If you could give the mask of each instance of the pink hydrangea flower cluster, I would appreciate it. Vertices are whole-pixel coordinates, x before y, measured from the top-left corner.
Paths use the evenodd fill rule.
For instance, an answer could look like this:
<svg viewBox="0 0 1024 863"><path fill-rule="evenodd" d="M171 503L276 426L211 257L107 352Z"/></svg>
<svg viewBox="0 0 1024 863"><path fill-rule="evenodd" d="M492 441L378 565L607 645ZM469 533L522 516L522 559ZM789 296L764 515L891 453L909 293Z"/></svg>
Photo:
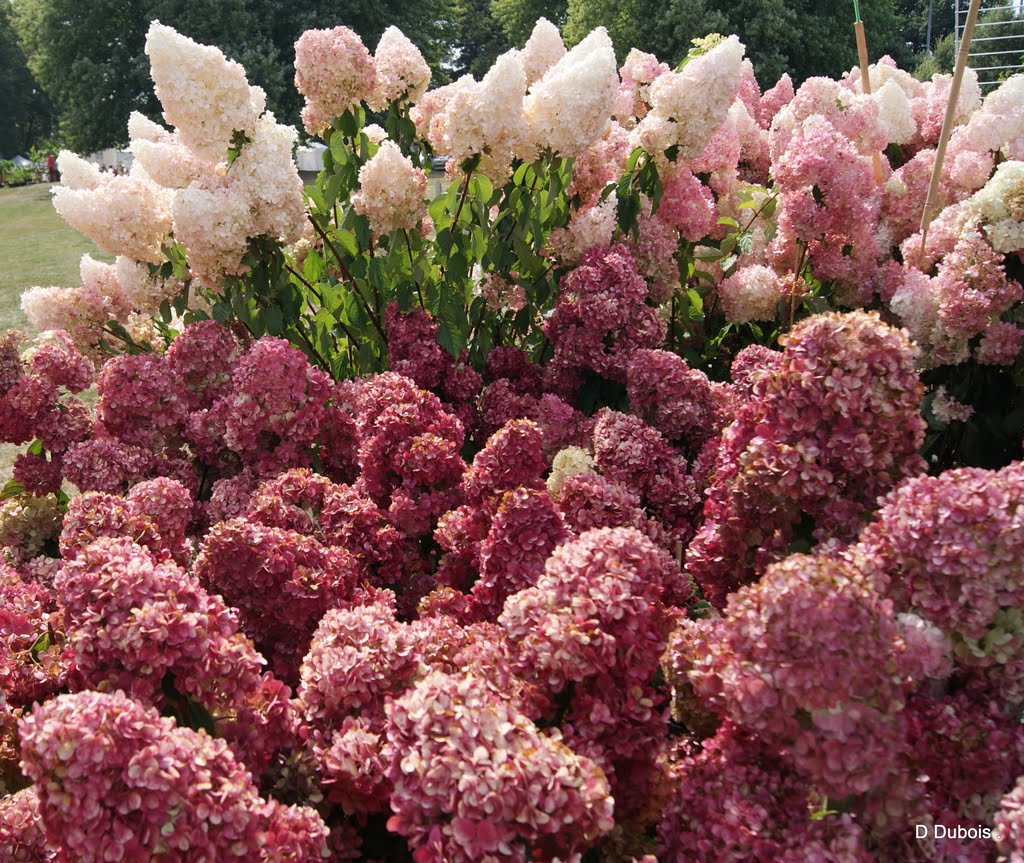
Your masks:
<svg viewBox="0 0 1024 863"><path fill-rule="evenodd" d="M616 119L629 129L645 116L650 107L650 86L656 78L671 71L668 65L659 61L655 55L632 48L619 71L620 79L616 104Z"/></svg>
<svg viewBox="0 0 1024 863"><path fill-rule="evenodd" d="M422 169L414 167L410 158L403 155L398 145L385 139L380 145L377 151L359 170L359 191L352 196L351 203L355 212L368 218L373 232L378 235L384 235L401 230L418 230L422 221L427 215L426 193L427 181Z"/></svg>
<svg viewBox="0 0 1024 863"><path fill-rule="evenodd" d="M287 806L261 798L253 779L222 740L182 727L121 693L86 692L62 696L37 707L20 723L24 768L35 784L40 815L48 839L83 863L101 863L114 855L123 860L213 861L239 855L269 861L313 863L324 858L328 830L313 808Z"/></svg>
<svg viewBox="0 0 1024 863"><path fill-rule="evenodd" d="M170 555L180 566L187 566L192 554L192 548L187 536L195 504L189 489L174 479L159 477L135 484L124 498L109 493L90 491L75 497L69 502L60 533L60 552L65 559L71 559L100 537L130 537L158 556Z"/></svg>
<svg viewBox="0 0 1024 863"><path fill-rule="evenodd" d="M35 789L29 787L8 796L0 797L0 854L13 863L50 863L56 859L56 850L48 846L43 825L40 819L39 799Z"/></svg>
<svg viewBox="0 0 1024 863"><path fill-rule="evenodd" d="M995 819L995 838L998 850L1009 863L1017 863L1024 858L1024 777L1022 777L1011 792L1004 797Z"/></svg>
<svg viewBox="0 0 1024 863"><path fill-rule="evenodd" d="M613 803L606 777L592 760L574 752L560 740L557 732L542 732L487 680L471 674L453 675L438 671L424 678L413 690L389 706L387 732L388 777L394 785L389 828L408 839L416 859L429 863L468 863L482 859L526 863L535 847L548 859L573 859L611 829Z"/></svg>
<svg viewBox="0 0 1024 863"><path fill-rule="evenodd" d="M684 644L676 660L689 669L688 677L699 697L772 748L823 793L836 798L863 793L882 784L895 768L904 737L903 697L915 683L942 672L948 644L937 629L926 630L920 638L911 621L897 618L892 603L876 591L871 570L828 556L795 556L770 566L760 581L731 595L722 620L691 623L684 632Z"/></svg>
<svg viewBox="0 0 1024 863"><path fill-rule="evenodd" d="M667 718L664 697L650 684L666 643L672 619L663 601L686 602L691 588L675 561L633 528L604 528L586 532L555 550L536 584L509 597L498 621L507 633L513 670L525 679L536 683L548 698L544 713L563 727L567 744L598 763L610 780L618 814L644 808L657 781Z"/></svg>
<svg viewBox="0 0 1024 863"><path fill-rule="evenodd" d="M954 637L957 665L992 682L1007 703L1024 703L1024 644L1017 619L1024 596L1024 583L1017 563L1022 553L1018 511L1024 490L1024 471L1019 461L999 471L968 469L951 470L937 477L920 477L902 484L883 501L876 522L865 529L860 545L877 559L890 580L890 592L899 609L916 612Z"/></svg>
<svg viewBox="0 0 1024 863"><path fill-rule="evenodd" d="M869 157L859 155L854 142L820 114L811 114L795 130L784 149L776 156L772 171L781 191L779 233L773 242L769 254L780 268L796 269L800 243L806 248L808 261L817 277L839 282L842 300L849 305L861 305L869 300L877 266L878 249L874 228L878 220L880 200ZM759 284L758 296L766 294L766 286ZM764 313L764 300L753 307Z"/></svg>
<svg viewBox="0 0 1024 863"><path fill-rule="evenodd" d="M203 460L213 465L225 459L237 458L263 474L274 473L284 467L308 464L310 447L318 437L332 390L331 382L325 373L310 366L304 355L283 339L264 337L254 343L231 369L231 389L208 408L195 411L187 417L185 436Z"/></svg>
<svg viewBox="0 0 1024 863"><path fill-rule="evenodd" d="M219 733L231 740L239 759L260 768L285 741L290 718L286 687L262 672L263 659L239 630L236 614L217 596L207 593L195 578L169 560L161 560L128 538L99 538L64 565L56 580L55 590L64 609L70 649L74 652L77 674L84 685L107 691L122 689L141 702L182 710L190 698L207 711Z"/></svg>
<svg viewBox="0 0 1024 863"><path fill-rule="evenodd" d="M371 96L375 87L376 74L373 60L359 36L347 27L337 27L327 30L310 29L304 32L295 45L295 86L306 99L302 117L306 130L312 135L318 135L328 128L332 120Z"/></svg>
<svg viewBox="0 0 1024 863"><path fill-rule="evenodd" d="M924 461L918 454L925 429L919 411L923 389L914 368L915 351L902 332L883 324L875 313L823 314L798 323L785 338L785 348L776 370L761 373L753 384L753 398L738 410L735 421L723 434L714 477L704 503L704 522L687 552L687 566L712 603L721 606L730 590L756 577L770 561L784 555L800 530L820 541L833 537L850 540L878 499L905 478L924 471Z"/></svg>
<svg viewBox="0 0 1024 863"><path fill-rule="evenodd" d="M301 684L298 691L299 710L311 732L310 747L323 772L326 794L349 812L366 813L385 810L391 790L382 754L386 700L399 697L424 671L415 634L409 626L395 621L393 604L381 601L328 611L321 620L301 668Z"/></svg>

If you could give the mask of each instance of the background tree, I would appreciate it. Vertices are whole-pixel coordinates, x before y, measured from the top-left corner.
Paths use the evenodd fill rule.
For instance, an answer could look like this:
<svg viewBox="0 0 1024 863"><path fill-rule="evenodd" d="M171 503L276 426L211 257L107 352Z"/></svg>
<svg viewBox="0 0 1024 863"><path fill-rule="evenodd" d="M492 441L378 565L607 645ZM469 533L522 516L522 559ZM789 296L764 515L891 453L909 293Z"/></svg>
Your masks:
<svg viewBox="0 0 1024 863"><path fill-rule="evenodd" d="M0 157L26 153L29 147L43 136L49 133L51 107L28 67L27 59L17 39L11 20L10 4L0 2L0 117L4 118L0 126Z"/></svg>
<svg viewBox="0 0 1024 863"><path fill-rule="evenodd" d="M454 50L451 62L452 78L469 73L478 79L484 75L498 56L511 48L512 43L499 21L493 14L491 0L456 0L454 10L455 27L453 38Z"/></svg>
<svg viewBox="0 0 1024 863"><path fill-rule="evenodd" d="M621 59L634 46L674 63L685 57L693 39L715 32L739 34L764 86L770 86L786 71L798 82L815 75L837 75L857 64L852 4L825 4L812 0L632 0L567 0L564 31L567 43L574 43L596 26L607 27ZM913 54L902 31L897 3L928 2L924 0L873 0L862 7L872 58L889 53L899 62L912 64ZM553 8L534 0L492 0L492 11L515 44L523 43L538 14L558 14L562 7L556 3Z"/></svg>
<svg viewBox="0 0 1024 863"><path fill-rule="evenodd" d="M152 91L144 45L149 24L155 18L199 42L215 45L246 67L250 81L267 91L268 106L282 121L298 125L301 100L293 86L294 42L305 29L347 25L358 31L372 52L387 25L396 24L419 46L436 73L435 80L447 80L444 62L451 58L455 18L453 0L294 0L286 5L267 0L67 0L13 0L14 24L28 60L28 67L59 110L61 131L70 148L87 152L127 142L126 124L130 111L137 110L158 121L161 113Z"/></svg>
<svg viewBox="0 0 1024 863"><path fill-rule="evenodd" d="M499 21L506 35L516 46L521 47L529 37L537 20L543 16L560 28L566 23L567 0L553 0L548 3L543 0L491 0L491 10L494 18Z"/></svg>

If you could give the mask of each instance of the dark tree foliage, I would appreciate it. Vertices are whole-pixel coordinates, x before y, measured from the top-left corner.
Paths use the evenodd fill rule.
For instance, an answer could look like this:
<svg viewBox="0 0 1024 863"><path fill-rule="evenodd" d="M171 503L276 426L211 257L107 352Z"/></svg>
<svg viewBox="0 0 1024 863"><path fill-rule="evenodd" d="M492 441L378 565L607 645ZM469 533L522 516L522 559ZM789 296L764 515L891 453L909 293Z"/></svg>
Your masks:
<svg viewBox="0 0 1024 863"><path fill-rule="evenodd" d="M286 5L272 0L78 0L14 0L14 22L28 58L28 66L59 111L62 135L70 148L86 152L126 142L126 122L131 111L138 110L154 119L160 119L159 107L154 97L144 45L149 22L155 19L200 42L215 45L246 67L250 82L266 89L269 107L283 121L299 125L300 98L293 88L294 42L305 29L347 25L359 32L370 51L374 50L385 28L394 23L419 46L441 80L445 80L444 62L451 56L455 17L451 0L294 0Z"/></svg>
<svg viewBox="0 0 1024 863"><path fill-rule="evenodd" d="M0 2L0 158L26 153L32 144L50 132L50 104L29 69L26 56L18 42L11 20L10 4Z"/></svg>

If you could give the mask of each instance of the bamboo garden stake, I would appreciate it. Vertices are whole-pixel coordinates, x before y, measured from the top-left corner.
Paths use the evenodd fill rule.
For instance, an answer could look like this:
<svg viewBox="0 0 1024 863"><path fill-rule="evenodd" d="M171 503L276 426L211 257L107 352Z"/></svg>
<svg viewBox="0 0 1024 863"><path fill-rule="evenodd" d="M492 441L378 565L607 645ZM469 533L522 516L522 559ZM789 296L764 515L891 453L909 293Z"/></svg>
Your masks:
<svg viewBox="0 0 1024 863"><path fill-rule="evenodd" d="M971 42L980 6L980 0L971 0L969 9L958 51L956 64L943 123L936 151L936 155L920 226L921 236L920 258L924 255L928 228L932 217L948 141L955 118L963 76L965 71Z"/></svg>
<svg viewBox="0 0 1024 863"><path fill-rule="evenodd" d="M860 15L859 0L854 0L855 20L854 24L863 93L870 96L871 90L867 45L863 22ZM881 184L883 180L883 172L880 153L876 151L873 154L873 165L876 182Z"/></svg>

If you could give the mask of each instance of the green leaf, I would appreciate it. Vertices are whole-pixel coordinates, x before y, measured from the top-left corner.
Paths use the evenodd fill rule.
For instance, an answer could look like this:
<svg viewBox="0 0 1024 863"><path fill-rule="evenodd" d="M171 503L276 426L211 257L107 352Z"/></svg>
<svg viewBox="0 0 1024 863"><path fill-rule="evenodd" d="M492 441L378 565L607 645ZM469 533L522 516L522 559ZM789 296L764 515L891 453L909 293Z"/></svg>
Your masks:
<svg viewBox="0 0 1024 863"><path fill-rule="evenodd" d="M5 484L0 492L0 501L2 501L10 499L24 493L24 486L18 481L11 479Z"/></svg>
<svg viewBox="0 0 1024 863"><path fill-rule="evenodd" d="M703 300L699 293L693 289L687 289L687 295L690 301L691 307L699 313L703 313Z"/></svg>
<svg viewBox="0 0 1024 863"><path fill-rule="evenodd" d="M49 632L44 632L38 636L30 648L31 658L34 663L39 664L39 656L51 647L51 640Z"/></svg>
<svg viewBox="0 0 1024 863"><path fill-rule="evenodd" d="M712 262L717 261L724 257L724 254L720 249L708 248L699 252L695 255L696 259L705 262Z"/></svg>
<svg viewBox="0 0 1024 863"><path fill-rule="evenodd" d="M319 187L315 185L307 185L304 190L307 198L319 212L326 213L328 208L323 193Z"/></svg>
<svg viewBox="0 0 1024 863"><path fill-rule="evenodd" d="M284 328L282 310L275 305L265 309L263 313L263 320L268 334L274 336L280 336Z"/></svg>
<svg viewBox="0 0 1024 863"><path fill-rule="evenodd" d="M465 340L464 335L459 328L450 322L446 321L442 321L438 329L437 339L439 344L454 358L458 358L465 345Z"/></svg>
<svg viewBox="0 0 1024 863"><path fill-rule="evenodd" d="M344 252L352 257L358 256L359 252L359 248L357 244L355 232L348 230L338 230L334 235L334 240L337 246Z"/></svg>

